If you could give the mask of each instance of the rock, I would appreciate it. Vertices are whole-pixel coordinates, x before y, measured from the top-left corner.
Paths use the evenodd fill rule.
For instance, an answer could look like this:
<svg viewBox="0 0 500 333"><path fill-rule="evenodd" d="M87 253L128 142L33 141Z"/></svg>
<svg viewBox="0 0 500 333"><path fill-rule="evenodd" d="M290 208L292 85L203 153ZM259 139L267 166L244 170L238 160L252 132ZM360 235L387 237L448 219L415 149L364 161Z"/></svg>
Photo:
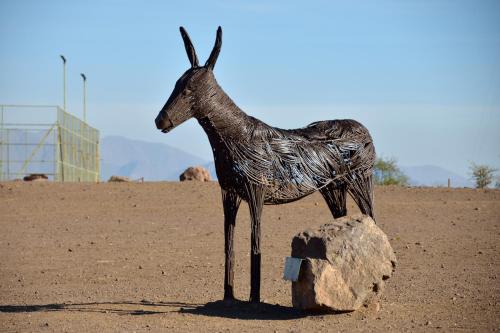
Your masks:
<svg viewBox="0 0 500 333"><path fill-rule="evenodd" d="M31 174L26 176L22 179L25 181L46 181L48 180L48 176L44 174Z"/></svg>
<svg viewBox="0 0 500 333"><path fill-rule="evenodd" d="M128 177L124 176L118 176L114 175L109 178L108 182L129 182L133 181Z"/></svg>
<svg viewBox="0 0 500 333"><path fill-rule="evenodd" d="M295 236L292 242L292 257L304 259L298 281L292 283L292 302L294 307L306 310L353 311L378 299L384 289L384 280L388 279L392 274L396 264L396 257L387 237L369 216L361 215L356 215L335 219L333 223L323 225L314 230L307 230Z"/></svg>
<svg viewBox="0 0 500 333"><path fill-rule="evenodd" d="M211 181L211 178L209 173L208 170L200 166L196 166L194 167L190 167L185 170L179 177L180 181L188 181L192 180L201 181Z"/></svg>

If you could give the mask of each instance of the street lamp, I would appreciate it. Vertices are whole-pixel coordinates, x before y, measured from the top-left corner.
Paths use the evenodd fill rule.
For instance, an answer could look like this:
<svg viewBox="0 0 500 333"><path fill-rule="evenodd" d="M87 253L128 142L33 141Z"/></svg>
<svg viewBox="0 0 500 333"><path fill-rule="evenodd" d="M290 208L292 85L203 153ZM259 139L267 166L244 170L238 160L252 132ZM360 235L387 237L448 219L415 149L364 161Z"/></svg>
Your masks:
<svg viewBox="0 0 500 333"><path fill-rule="evenodd" d="M61 58L63 62L63 108L65 112L66 110L66 58L63 56L65 55L60 55Z"/></svg>
<svg viewBox="0 0 500 333"><path fill-rule="evenodd" d="M85 123L86 121L86 81L87 79L84 73L82 73L80 74L83 80L83 119Z"/></svg>

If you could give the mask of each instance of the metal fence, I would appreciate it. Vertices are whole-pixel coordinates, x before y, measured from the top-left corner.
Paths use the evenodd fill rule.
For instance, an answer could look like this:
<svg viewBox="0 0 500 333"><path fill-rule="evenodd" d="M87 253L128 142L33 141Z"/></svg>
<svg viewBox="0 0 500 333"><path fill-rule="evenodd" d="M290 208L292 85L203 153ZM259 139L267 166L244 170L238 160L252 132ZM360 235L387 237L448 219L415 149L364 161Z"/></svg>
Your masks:
<svg viewBox="0 0 500 333"><path fill-rule="evenodd" d="M57 106L29 105L0 105L0 180L11 180L21 178L29 174L38 173L47 175L50 180L58 181L83 182L99 182L99 131L78 118L66 112Z"/></svg>

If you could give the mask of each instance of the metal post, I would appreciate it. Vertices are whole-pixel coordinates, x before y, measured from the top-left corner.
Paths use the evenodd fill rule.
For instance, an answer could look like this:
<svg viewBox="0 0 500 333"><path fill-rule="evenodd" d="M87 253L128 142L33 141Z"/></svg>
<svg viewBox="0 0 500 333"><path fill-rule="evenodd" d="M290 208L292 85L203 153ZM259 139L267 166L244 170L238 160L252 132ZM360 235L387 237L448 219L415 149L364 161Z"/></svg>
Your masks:
<svg viewBox="0 0 500 333"><path fill-rule="evenodd" d="M95 181L98 182L100 181L100 164L99 145L99 135L100 134L96 133L96 142L95 146L96 152L95 158L96 156L96 174Z"/></svg>
<svg viewBox="0 0 500 333"><path fill-rule="evenodd" d="M6 174L7 178L5 179L10 180L10 146L11 145L7 144L6 158L7 162L7 167L6 171L8 172ZM9 129L6 129L7 140L9 140Z"/></svg>
<svg viewBox="0 0 500 333"><path fill-rule="evenodd" d="M66 112L66 100L67 102L66 95L66 58L62 55L60 55L61 58L63 62L63 108Z"/></svg>
<svg viewBox="0 0 500 333"><path fill-rule="evenodd" d="M86 77L84 73L82 73L80 74L83 80L83 119L85 123L87 122L86 119Z"/></svg>
<svg viewBox="0 0 500 333"><path fill-rule="evenodd" d="M60 181L63 182L65 181L64 165L65 161L65 156L68 156L65 153L62 140L62 132L61 134L62 128L60 120L59 118L57 122L58 132L58 140L60 164L61 169L60 170L61 174L60 175Z"/></svg>

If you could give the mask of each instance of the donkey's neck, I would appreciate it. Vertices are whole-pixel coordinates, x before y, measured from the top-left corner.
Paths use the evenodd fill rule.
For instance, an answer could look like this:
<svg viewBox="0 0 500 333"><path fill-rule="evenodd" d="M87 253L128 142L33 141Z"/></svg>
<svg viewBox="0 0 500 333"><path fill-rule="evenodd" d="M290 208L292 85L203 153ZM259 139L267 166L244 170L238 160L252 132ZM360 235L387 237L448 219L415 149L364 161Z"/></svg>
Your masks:
<svg viewBox="0 0 500 333"><path fill-rule="evenodd" d="M212 147L221 141L228 142L239 142L248 140L257 122L259 121L243 112L222 89L216 82L209 89L209 98L202 101L199 105L200 110L198 118L198 121L208 136Z"/></svg>

